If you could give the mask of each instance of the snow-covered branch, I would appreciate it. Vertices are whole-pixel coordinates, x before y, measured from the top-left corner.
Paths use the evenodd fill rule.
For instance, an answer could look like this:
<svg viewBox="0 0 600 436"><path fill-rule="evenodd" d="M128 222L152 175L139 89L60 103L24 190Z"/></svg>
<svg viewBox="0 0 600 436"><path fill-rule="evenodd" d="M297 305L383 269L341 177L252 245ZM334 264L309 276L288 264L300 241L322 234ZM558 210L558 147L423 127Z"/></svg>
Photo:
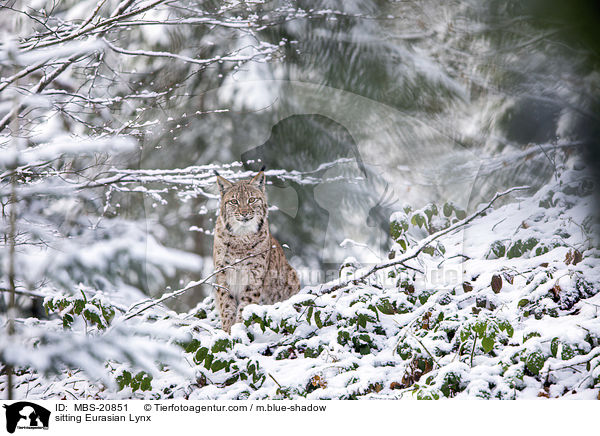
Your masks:
<svg viewBox="0 0 600 436"><path fill-rule="evenodd" d="M391 267L399 265L405 265L409 261L415 258L436 240L447 234L467 225L475 219L483 214L490 209L495 201L513 192L526 190L531 188L528 186L523 186L519 187L514 187L499 193L496 193L490 201L475 212L463 219L450 226L423 239L413 246L409 247L405 253L398 258L391 261L375 265L366 271L355 275L351 279L339 281L333 285L322 287L315 291L319 295L336 291L351 284L357 284L361 282L378 271Z"/></svg>

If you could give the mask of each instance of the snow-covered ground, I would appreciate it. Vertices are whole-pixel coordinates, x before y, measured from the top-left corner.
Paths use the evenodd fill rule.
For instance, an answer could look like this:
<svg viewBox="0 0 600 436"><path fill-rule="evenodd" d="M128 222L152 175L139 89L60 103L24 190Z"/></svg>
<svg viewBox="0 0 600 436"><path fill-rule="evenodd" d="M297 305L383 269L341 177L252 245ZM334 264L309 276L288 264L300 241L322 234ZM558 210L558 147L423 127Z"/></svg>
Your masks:
<svg viewBox="0 0 600 436"><path fill-rule="evenodd" d="M517 192L506 204L496 207L458 231L441 237L413 261L380 270L366 279L328 293L335 282L306 288L290 300L270 306L248 306L244 312L245 323L233 326L231 336L223 332L211 296L188 313L176 313L158 305L129 320L126 315L144 306L131 307L126 314L112 309L109 297L87 295L46 299L46 308L56 316L50 320L18 320L15 338L2 337L0 350L16 364L16 398L279 399L381 398L400 399L445 398L521 399L526 398L598 398L600 389L600 279L598 237L600 233L594 212L593 181L575 158L536 194ZM400 211L392 216L393 257L397 257L426 236L461 220L463 212L447 204L415 210ZM349 262L340 270L341 280L367 270ZM0 386L5 388L6 378L2 376Z"/></svg>

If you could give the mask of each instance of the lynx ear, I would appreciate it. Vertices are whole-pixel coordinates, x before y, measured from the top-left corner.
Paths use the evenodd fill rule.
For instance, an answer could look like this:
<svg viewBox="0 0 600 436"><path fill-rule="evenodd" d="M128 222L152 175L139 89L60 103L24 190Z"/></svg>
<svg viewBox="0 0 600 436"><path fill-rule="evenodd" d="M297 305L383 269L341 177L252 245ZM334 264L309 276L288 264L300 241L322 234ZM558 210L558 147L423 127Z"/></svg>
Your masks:
<svg viewBox="0 0 600 436"><path fill-rule="evenodd" d="M215 174L217 179L217 182L219 189L221 197L225 194L225 192L233 186L233 183L227 180L218 174L217 171L214 171Z"/></svg>
<svg viewBox="0 0 600 436"><path fill-rule="evenodd" d="M259 173L250 181L250 185L251 184L257 187L263 192L265 192L265 180L266 180L264 172L264 166Z"/></svg>

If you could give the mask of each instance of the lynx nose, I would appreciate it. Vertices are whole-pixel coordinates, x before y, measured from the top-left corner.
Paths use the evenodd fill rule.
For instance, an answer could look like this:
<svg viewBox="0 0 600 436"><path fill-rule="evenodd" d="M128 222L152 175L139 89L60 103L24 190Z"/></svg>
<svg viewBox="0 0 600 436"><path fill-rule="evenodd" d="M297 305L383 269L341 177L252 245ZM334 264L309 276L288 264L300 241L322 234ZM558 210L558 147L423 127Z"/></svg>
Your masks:
<svg viewBox="0 0 600 436"><path fill-rule="evenodd" d="M240 209L240 214L244 220L249 220L251 217L252 213L251 209Z"/></svg>

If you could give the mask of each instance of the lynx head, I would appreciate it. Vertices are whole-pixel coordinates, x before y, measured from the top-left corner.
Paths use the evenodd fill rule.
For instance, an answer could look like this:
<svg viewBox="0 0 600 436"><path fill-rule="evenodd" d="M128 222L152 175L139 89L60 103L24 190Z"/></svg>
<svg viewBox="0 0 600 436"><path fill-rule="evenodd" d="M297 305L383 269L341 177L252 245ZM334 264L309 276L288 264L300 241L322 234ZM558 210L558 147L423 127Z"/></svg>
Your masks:
<svg viewBox="0 0 600 436"><path fill-rule="evenodd" d="M227 231L236 236L259 232L264 226L267 215L268 206L265 191L265 174L261 170L254 178L233 183L229 181L217 174L217 182L221 196L220 214L226 227Z"/></svg>

